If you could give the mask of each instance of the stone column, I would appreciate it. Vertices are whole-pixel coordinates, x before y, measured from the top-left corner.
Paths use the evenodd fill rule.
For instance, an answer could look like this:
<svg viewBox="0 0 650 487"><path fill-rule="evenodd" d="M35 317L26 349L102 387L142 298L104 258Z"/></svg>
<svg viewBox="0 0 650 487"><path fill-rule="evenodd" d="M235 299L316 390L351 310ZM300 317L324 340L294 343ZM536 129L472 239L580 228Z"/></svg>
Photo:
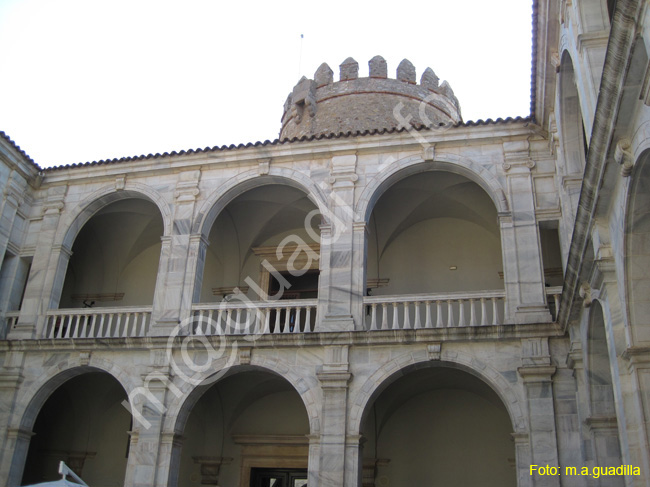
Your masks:
<svg viewBox="0 0 650 487"><path fill-rule="evenodd" d="M576 411L580 426L580 436L581 440L580 453L582 460L585 465L592 466L593 454L589 438L584 429L585 420L589 416L588 407L589 402L585 378L583 350L579 341L573 341L570 346L570 350L567 356L567 366L573 371L572 375L575 381L576 387L576 402L577 406ZM574 466L578 466L578 463L574 462Z"/></svg>
<svg viewBox="0 0 650 487"><path fill-rule="evenodd" d="M531 338L522 340L522 367L518 368L518 372L522 379L526 394L529 424L530 464L541 466L560 467L558 459L558 453L552 378L557 368L551 364L547 338ZM560 476L538 475L533 473L530 485L537 487L560 487Z"/></svg>
<svg viewBox="0 0 650 487"><path fill-rule="evenodd" d="M531 460L531 456L530 439L528 433L513 433L512 436L515 446L517 485L519 487L530 487L532 484L532 478L530 474L530 466L533 462Z"/></svg>
<svg viewBox="0 0 650 487"><path fill-rule="evenodd" d="M316 487L340 487L344 485L346 474L346 452L347 440L346 435L348 383L351 378L348 361L348 346L332 346L326 348L326 362L323 366L322 371L317 374L323 392L321 416L321 427L319 471Z"/></svg>
<svg viewBox="0 0 650 487"><path fill-rule="evenodd" d="M9 332L9 339L30 339L39 334L45 318L45 313L48 309L57 308L64 281L68 262L71 255L71 250L63 245L53 246L67 189L67 186L56 186L49 189L42 209L43 213L31 269L24 295L21 311L17 326Z"/></svg>
<svg viewBox="0 0 650 487"><path fill-rule="evenodd" d="M199 194L198 184L202 173L198 170L181 173L176 187L172 235L164 236L153 304L152 323L149 334L155 336L167 336L185 318L190 316L192 289L194 285L195 269L189 269L190 243L191 239L190 234L196 199Z"/></svg>
<svg viewBox="0 0 650 487"><path fill-rule="evenodd" d="M167 366L155 365L150 367L147 374L143 374L142 379L144 385L137 397L140 403L137 413L142 416L135 415L130 448L124 487L150 487L167 486L172 458L173 446L175 435L163 433L163 425L166 409L166 403L170 392L181 393L173 384ZM157 355L156 362L163 360L164 351Z"/></svg>
<svg viewBox="0 0 650 487"><path fill-rule="evenodd" d="M319 319L322 331L348 331L356 329L353 317L358 299L354 297L354 292L352 288L354 231L353 226L354 216L353 212L355 183L358 177L355 171L357 159L355 154L336 156L332 158L329 181L332 185L329 204L331 227L331 233L328 238L321 232L321 261L321 277L319 287Z"/></svg>
<svg viewBox="0 0 650 487"><path fill-rule="evenodd" d="M363 481L365 466L363 463L363 447L364 438L360 435L347 435L346 439L345 456L346 460L344 486L347 487L359 487L364 486L368 483ZM373 475L376 470L373 462L372 469Z"/></svg>
<svg viewBox="0 0 650 487"><path fill-rule="evenodd" d="M0 479L9 479L6 484L0 481L0 486L19 486L32 432L27 430L10 428L15 407L14 402L23 379L22 370L24 359L24 352L8 352L5 357L3 366L0 370L0 446Z"/></svg>
<svg viewBox="0 0 650 487"><path fill-rule="evenodd" d="M535 214L535 203L533 181L531 171L536 164L530 157L528 140L503 142L505 160L503 167L506 174L508 197L511 207L511 215L500 215L505 287L507 304L506 321L518 323L539 323L552 321L546 302L541 248L539 243L538 230Z"/></svg>

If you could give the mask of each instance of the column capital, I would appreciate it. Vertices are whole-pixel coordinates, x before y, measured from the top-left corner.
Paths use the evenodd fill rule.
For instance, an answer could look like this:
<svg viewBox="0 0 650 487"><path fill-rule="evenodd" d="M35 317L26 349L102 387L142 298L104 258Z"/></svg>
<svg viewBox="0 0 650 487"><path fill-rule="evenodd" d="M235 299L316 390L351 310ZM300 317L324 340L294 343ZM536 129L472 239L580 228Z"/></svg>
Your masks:
<svg viewBox="0 0 650 487"><path fill-rule="evenodd" d="M346 389L348 386L348 384L352 377L352 374L348 372L327 372L321 371L316 374L318 379L321 384L321 388L326 389Z"/></svg>
<svg viewBox="0 0 650 487"><path fill-rule="evenodd" d="M525 383L539 383L550 382L552 381L552 377L555 373L557 368L555 366L545 365L540 366L523 366L516 369Z"/></svg>

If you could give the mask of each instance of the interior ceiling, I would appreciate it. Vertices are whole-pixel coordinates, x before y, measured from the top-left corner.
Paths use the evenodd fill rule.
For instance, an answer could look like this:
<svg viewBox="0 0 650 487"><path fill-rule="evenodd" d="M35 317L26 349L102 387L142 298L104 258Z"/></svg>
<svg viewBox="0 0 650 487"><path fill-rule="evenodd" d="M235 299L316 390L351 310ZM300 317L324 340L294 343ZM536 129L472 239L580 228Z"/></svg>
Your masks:
<svg viewBox="0 0 650 487"><path fill-rule="evenodd" d="M501 400L491 387L477 377L461 370L447 367L426 367L409 372L399 378L382 391L375 401L374 406L377 416L377 423L379 432L395 411L404 404L418 395L435 390L461 390L470 392L483 398L500 408L505 409Z"/></svg>
<svg viewBox="0 0 650 487"><path fill-rule="evenodd" d="M260 246L275 236L297 229L303 230L305 218L316 206L303 191L284 185L273 184L252 189L235 198L221 213L216 220L210 232L209 241L214 242L223 237L224 229L233 229L242 255L241 263L245 260L252 247ZM318 218L313 218L313 224L319 223ZM225 237L229 238L234 236L226 234Z"/></svg>
<svg viewBox="0 0 650 487"><path fill-rule="evenodd" d="M73 256L78 245L92 246L95 252L108 258L108 265L115 265L117 258L125 266L143 251L153 245L160 244L160 239L164 231L162 217L158 208L151 202L140 199L127 199L112 203L103 208L90 218L80 231L73 246Z"/></svg>
<svg viewBox="0 0 650 487"><path fill-rule="evenodd" d="M410 176L394 184L379 198L372 212L370 230L375 233L380 256L397 236L414 225L426 220L440 218L454 218L474 223L486 229L498 237L497 212L494 204L488 195L481 187L463 176L447 172L437 171L429 171Z"/></svg>

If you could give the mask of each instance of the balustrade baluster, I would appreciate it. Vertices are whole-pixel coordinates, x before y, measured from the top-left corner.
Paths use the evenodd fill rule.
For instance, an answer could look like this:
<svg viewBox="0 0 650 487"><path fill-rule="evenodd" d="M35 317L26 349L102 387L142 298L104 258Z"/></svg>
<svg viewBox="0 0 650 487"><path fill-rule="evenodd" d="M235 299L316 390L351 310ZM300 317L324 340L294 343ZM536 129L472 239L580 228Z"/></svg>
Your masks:
<svg viewBox="0 0 650 487"><path fill-rule="evenodd" d="M122 337L126 337L127 335L126 330L127 332L127 326L122 327L122 323L123 313L118 313L118 319L116 327L116 337L120 336L119 335L119 331L121 328L122 332Z"/></svg>
<svg viewBox="0 0 650 487"><path fill-rule="evenodd" d="M95 331L97 318L97 314L93 314L91 319L91 323L89 333L89 337L95 337Z"/></svg>
<svg viewBox="0 0 650 487"><path fill-rule="evenodd" d="M310 332L312 331L311 326L311 313L312 307L307 305L306 312L305 327L304 331L306 332Z"/></svg>
<svg viewBox="0 0 650 487"><path fill-rule="evenodd" d="M285 310L285 318L284 327L282 331L284 333L289 333L290 331L290 314L291 308L287 307Z"/></svg>
<svg viewBox="0 0 650 487"><path fill-rule="evenodd" d="M81 324L80 331L78 335L79 338L85 338L88 327L88 325L89 315L83 315L83 323Z"/></svg>
<svg viewBox="0 0 650 487"><path fill-rule="evenodd" d="M280 318L281 310L280 308L276 308L276 313L274 329L274 333L276 334L281 333L280 322Z"/></svg>
<svg viewBox="0 0 650 487"><path fill-rule="evenodd" d="M462 298L458 300L459 306L459 318L458 327L462 327L466 326L465 317L464 307Z"/></svg>
<svg viewBox="0 0 650 487"><path fill-rule="evenodd" d="M416 329L421 329L422 327L420 317L420 302L416 301L415 303L414 301L414 323L413 328Z"/></svg>
<svg viewBox="0 0 650 487"><path fill-rule="evenodd" d="M454 327L455 325L453 311L452 299L447 301L448 305L448 312L447 323L447 327Z"/></svg>
<svg viewBox="0 0 650 487"><path fill-rule="evenodd" d="M498 298L494 297L492 299L493 317L492 324L496 326L499 322L498 312L497 301Z"/></svg>
<svg viewBox="0 0 650 487"><path fill-rule="evenodd" d="M431 316L431 311L430 307L431 305L431 301L425 301L425 328L432 328L433 326Z"/></svg>
<svg viewBox="0 0 650 487"><path fill-rule="evenodd" d="M382 303L382 319L381 323L378 328L380 330L385 328L388 329L388 306L386 302Z"/></svg>
<svg viewBox="0 0 650 487"><path fill-rule="evenodd" d="M404 323L402 329L411 329L412 327L410 322L409 309L409 305L408 301L403 303L404 315Z"/></svg>
<svg viewBox="0 0 650 487"><path fill-rule="evenodd" d="M436 302L436 311L437 315L436 322L436 328L440 328L444 327L443 319L442 314L442 301L438 300Z"/></svg>
<svg viewBox="0 0 650 487"><path fill-rule="evenodd" d="M376 309L376 303L372 303L371 306L371 321L370 330L372 331L377 330Z"/></svg>
<svg viewBox="0 0 650 487"><path fill-rule="evenodd" d="M294 333L299 333L302 331L301 328L301 311L302 307L298 306L297 308L296 306L296 312L294 328Z"/></svg>
<svg viewBox="0 0 650 487"><path fill-rule="evenodd" d="M487 326L488 322L487 315L486 301L484 297L480 298L481 306L481 326Z"/></svg>
<svg viewBox="0 0 650 487"><path fill-rule="evenodd" d="M470 326L477 326L475 308L475 301L474 297L469 299L470 313Z"/></svg>
<svg viewBox="0 0 650 487"><path fill-rule="evenodd" d="M392 303L393 309L393 318L392 327L390 327L394 330L398 330L400 328L399 325L398 307L398 303L394 302Z"/></svg>
<svg viewBox="0 0 650 487"><path fill-rule="evenodd" d="M220 307L218 310L216 323L216 327L215 334L218 335L222 335L224 330L223 325L223 311Z"/></svg>

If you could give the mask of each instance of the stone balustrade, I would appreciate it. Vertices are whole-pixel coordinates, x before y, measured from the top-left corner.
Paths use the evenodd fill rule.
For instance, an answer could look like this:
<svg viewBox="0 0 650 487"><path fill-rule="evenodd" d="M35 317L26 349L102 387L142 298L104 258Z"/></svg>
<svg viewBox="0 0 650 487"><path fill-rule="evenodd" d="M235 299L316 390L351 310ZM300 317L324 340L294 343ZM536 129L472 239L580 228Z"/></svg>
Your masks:
<svg viewBox="0 0 650 487"><path fill-rule="evenodd" d="M467 326L482 326L503 324L503 316L505 304L505 291L501 290L491 291L461 292L438 294L420 294L365 297L364 302L366 309L366 329L371 331L378 330L385 330L462 327Z"/></svg>
<svg viewBox="0 0 650 487"><path fill-rule="evenodd" d="M14 327L18 322L20 311L10 311L4 314L5 318L4 328L0 332L0 339L4 339L8 333L10 329Z"/></svg>
<svg viewBox="0 0 650 487"><path fill-rule="evenodd" d="M255 333L260 334L308 333L316 331L317 299L304 299L300 300L254 301L244 301L203 304L192 305L193 317L190 333L194 335L251 334Z"/></svg>
<svg viewBox="0 0 650 487"><path fill-rule="evenodd" d="M150 326L152 307L124 307L122 308L91 308L51 310L47 312L45 326L43 332L43 338L54 339L99 338L142 337L147 335Z"/></svg>

